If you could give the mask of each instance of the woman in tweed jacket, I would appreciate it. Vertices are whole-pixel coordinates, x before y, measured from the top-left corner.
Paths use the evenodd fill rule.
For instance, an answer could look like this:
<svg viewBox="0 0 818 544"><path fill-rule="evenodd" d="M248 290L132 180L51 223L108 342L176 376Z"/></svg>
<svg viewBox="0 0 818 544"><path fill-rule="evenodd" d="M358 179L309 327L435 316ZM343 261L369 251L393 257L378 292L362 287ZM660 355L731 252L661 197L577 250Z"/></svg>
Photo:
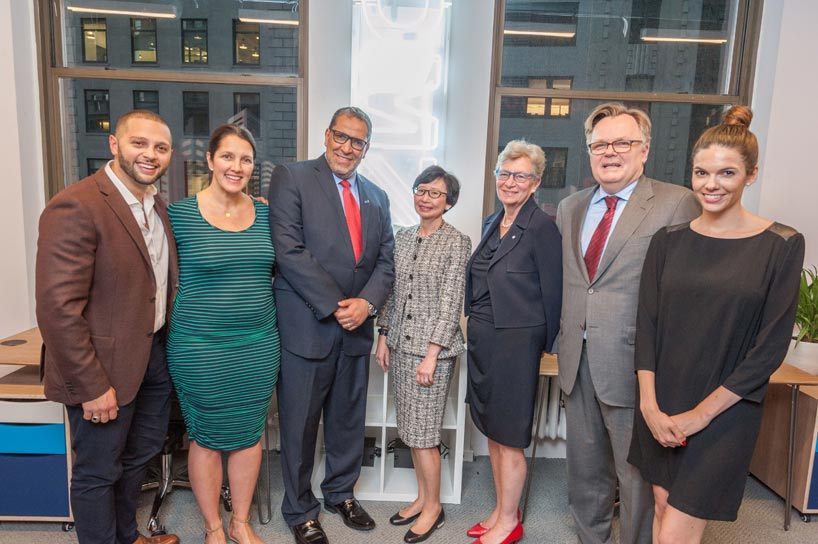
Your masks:
<svg viewBox="0 0 818 544"><path fill-rule="evenodd" d="M406 525L415 522L403 538L408 543L425 541L432 532L443 525L445 518L440 501L440 433L446 401L457 355L465 350L463 336L459 325L464 294L466 264L471 252L470 239L443 220L443 214L457 202L460 186L458 180L439 166L431 166L422 171L413 184L414 205L421 224L397 230L395 238L395 259L396 277L393 290L380 314L378 322L380 335L375 356L385 373L390 367L395 395L398 435L410 448L418 482L418 499L389 519L393 525Z"/></svg>

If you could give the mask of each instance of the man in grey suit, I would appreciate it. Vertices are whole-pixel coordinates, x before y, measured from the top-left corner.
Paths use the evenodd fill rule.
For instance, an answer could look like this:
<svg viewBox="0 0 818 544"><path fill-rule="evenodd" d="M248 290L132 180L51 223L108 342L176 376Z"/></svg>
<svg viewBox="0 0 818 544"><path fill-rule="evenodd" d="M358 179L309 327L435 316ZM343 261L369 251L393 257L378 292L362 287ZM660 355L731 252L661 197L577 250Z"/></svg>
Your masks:
<svg viewBox="0 0 818 544"><path fill-rule="evenodd" d="M635 322L641 270L650 239L659 228L688 221L699 215L699 205L690 190L644 177L644 167L650 148L651 121L644 112L615 103L598 105L584 123L592 171L597 184L571 195L560 203L556 221L562 236L563 260L563 299L559 345L559 379L566 405L569 503L581 543L614 543L612 526L617 480L620 494L620 543L651 543L653 511L652 489L626 460L631 440L636 388L634 365Z"/></svg>
<svg viewBox="0 0 818 544"><path fill-rule="evenodd" d="M385 301L394 280L394 242L387 193L355 171L368 150L372 122L360 108L348 107L337 110L325 132L325 154L318 159L277 166L272 175L269 194L271 231L279 271L274 283L282 348L278 393L284 495L282 513L299 544L325 544L328 540L317 518L321 507L310 488L319 422L322 415L327 469L321 486L326 510L342 515L346 525L357 530L372 530L376 524L352 495L363 460L365 411L370 355L373 339L373 317Z"/></svg>

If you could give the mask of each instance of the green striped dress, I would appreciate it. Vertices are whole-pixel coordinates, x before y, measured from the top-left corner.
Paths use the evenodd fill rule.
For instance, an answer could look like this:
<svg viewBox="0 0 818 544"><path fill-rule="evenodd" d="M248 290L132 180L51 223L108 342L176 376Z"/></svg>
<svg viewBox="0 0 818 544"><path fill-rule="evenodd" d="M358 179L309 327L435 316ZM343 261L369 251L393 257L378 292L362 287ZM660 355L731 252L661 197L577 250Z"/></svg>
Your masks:
<svg viewBox="0 0 818 544"><path fill-rule="evenodd" d="M266 416L278 375L280 348L272 281L275 257L270 235L267 206L255 201L256 220L247 230L237 232L223 231L206 222L198 208L196 196L192 196L170 205L169 215L178 250L179 264L179 285L172 312L167 347L168 364L191 440L208 449L232 451L249 447L258 442L265 426Z"/></svg>

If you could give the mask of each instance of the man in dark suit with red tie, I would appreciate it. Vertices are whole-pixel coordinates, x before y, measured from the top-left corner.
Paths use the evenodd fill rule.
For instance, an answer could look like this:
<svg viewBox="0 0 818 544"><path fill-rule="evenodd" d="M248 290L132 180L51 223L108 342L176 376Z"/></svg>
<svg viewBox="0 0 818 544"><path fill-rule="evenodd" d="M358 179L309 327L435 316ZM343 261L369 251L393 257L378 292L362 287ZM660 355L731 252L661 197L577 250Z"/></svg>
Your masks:
<svg viewBox="0 0 818 544"><path fill-rule="evenodd" d="M393 250L394 244L388 198L384 191L355 171L369 148L371 121L365 112L352 106L337 110L325 132L325 154L317 159L277 166L272 175L269 194L271 231L278 267L275 288L282 348L278 393L283 478L285 489L282 513L299 544L323 544L329 542L318 520L320 505L310 488L319 422L322 415L327 468L321 486L326 511L341 514L346 525L357 530L372 530L376 525L352 494L363 460L365 407L373 332L372 318L385 301L394 280Z"/></svg>

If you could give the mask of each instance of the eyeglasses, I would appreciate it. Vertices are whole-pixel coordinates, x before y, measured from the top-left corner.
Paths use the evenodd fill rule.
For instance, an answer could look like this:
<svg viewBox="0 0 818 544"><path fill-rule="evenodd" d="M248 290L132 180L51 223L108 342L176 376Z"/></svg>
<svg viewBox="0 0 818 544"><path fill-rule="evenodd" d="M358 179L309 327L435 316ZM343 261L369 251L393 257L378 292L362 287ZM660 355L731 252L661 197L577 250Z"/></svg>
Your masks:
<svg viewBox="0 0 818 544"><path fill-rule="evenodd" d="M498 181L508 182L512 178L516 184L523 184L531 180L536 179L536 176L533 174L525 172L512 172L510 171L497 169L494 173Z"/></svg>
<svg viewBox="0 0 818 544"><path fill-rule="evenodd" d="M448 193L442 191L425 189L417 187L413 189L414 195L418 197L422 197L427 194L430 198L435 199L448 194Z"/></svg>
<svg viewBox="0 0 818 544"><path fill-rule="evenodd" d="M333 139L337 144L342 145L350 140L351 146L354 150L361 151L368 145L368 141L353 137L352 137L343 132L335 130L330 128Z"/></svg>
<svg viewBox="0 0 818 544"><path fill-rule="evenodd" d="M619 153L625 153L631 150L633 144L638 143L643 143L643 140L616 140L618 141L608 142L601 141L588 144L588 148L591 154L596 155L601 155L605 154L609 146L612 147L613 151Z"/></svg>

